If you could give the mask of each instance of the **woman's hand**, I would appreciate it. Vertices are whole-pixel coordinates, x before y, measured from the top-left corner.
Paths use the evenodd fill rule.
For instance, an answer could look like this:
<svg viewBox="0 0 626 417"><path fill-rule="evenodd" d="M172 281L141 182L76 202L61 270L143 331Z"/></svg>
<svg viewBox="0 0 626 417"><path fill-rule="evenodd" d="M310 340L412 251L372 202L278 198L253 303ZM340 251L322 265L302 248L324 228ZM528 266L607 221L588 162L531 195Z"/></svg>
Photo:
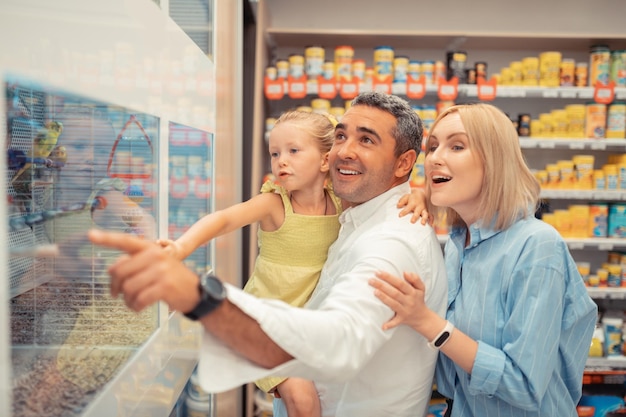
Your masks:
<svg viewBox="0 0 626 417"><path fill-rule="evenodd" d="M412 213L411 222L414 223L421 219L421 222L424 226L427 222L432 225L434 220L432 215L430 215L427 209L427 198L423 189L419 188L412 188L411 193L403 195L398 202L397 207L402 209L399 214L400 218L411 213Z"/></svg>
<svg viewBox="0 0 626 417"><path fill-rule="evenodd" d="M380 271L375 274L378 279L369 279L369 285L375 288L374 295L395 312L394 317L383 325L383 330L387 330L402 324L408 325L420 333L420 325L430 311L424 302L425 290L425 286L423 282L417 274L410 272L404 272L404 280L386 272Z"/></svg>

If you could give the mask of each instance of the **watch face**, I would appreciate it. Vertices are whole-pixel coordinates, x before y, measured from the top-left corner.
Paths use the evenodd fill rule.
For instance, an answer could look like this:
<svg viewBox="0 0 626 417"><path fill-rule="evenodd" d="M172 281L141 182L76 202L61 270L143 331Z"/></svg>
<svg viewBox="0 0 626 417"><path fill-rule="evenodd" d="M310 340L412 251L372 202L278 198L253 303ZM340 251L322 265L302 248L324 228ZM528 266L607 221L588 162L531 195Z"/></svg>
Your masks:
<svg viewBox="0 0 626 417"><path fill-rule="evenodd" d="M224 286L220 280L214 276L209 274L205 274L201 280L201 284L209 296L214 299L220 300L224 298L225 296Z"/></svg>

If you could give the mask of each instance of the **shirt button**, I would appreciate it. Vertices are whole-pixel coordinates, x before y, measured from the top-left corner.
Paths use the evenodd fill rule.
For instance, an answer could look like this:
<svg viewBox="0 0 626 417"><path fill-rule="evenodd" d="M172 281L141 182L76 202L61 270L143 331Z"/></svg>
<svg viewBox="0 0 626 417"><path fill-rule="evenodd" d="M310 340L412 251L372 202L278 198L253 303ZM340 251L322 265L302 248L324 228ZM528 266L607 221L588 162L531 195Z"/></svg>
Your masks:
<svg viewBox="0 0 626 417"><path fill-rule="evenodd" d="M472 246L473 248L477 247L477 245L475 242Z"/></svg>

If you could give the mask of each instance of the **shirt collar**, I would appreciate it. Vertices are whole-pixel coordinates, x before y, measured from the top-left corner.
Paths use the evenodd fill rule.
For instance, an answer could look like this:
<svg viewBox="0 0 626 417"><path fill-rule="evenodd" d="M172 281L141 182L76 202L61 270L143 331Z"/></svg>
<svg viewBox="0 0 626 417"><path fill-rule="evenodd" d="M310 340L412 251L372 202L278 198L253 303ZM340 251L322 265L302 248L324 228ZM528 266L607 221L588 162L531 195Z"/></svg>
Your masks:
<svg viewBox="0 0 626 417"><path fill-rule="evenodd" d="M392 188L385 192L359 205L348 208L340 215L339 220L342 225L351 223L356 229L358 227L372 217L381 209L388 200L394 198L398 201L400 197L411 192L409 182L405 182Z"/></svg>
<svg viewBox="0 0 626 417"><path fill-rule="evenodd" d="M474 247L483 241L492 237L501 231L494 229L492 225L488 226L481 226L481 220L470 225L468 229L467 229L470 234L470 239L468 247ZM466 228L461 226L457 226L452 229L450 234L450 238L454 240L462 239L464 243L465 237Z"/></svg>

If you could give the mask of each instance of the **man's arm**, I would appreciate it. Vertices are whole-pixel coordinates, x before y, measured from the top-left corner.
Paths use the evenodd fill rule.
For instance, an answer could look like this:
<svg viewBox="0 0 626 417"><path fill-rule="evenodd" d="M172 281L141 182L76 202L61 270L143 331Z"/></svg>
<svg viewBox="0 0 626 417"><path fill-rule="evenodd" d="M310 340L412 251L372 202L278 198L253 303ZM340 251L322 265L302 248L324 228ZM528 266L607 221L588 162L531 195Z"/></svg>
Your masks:
<svg viewBox="0 0 626 417"><path fill-rule="evenodd" d="M122 296L127 306L134 311L139 311L159 301L164 301L174 310L185 313L192 310L201 299L198 289L199 277L181 262L165 252L155 243L129 234L91 230L88 237L94 244L126 252L108 270L111 277L111 293L112 297ZM256 321L226 299L219 307L200 320L206 330L222 341L230 348L257 365L270 369L293 358L267 336Z"/></svg>
<svg viewBox="0 0 626 417"><path fill-rule="evenodd" d="M219 339L230 348L259 366L270 369L288 361L294 359L263 332L258 322L243 312L235 305L226 299L218 308L200 320L205 329Z"/></svg>

